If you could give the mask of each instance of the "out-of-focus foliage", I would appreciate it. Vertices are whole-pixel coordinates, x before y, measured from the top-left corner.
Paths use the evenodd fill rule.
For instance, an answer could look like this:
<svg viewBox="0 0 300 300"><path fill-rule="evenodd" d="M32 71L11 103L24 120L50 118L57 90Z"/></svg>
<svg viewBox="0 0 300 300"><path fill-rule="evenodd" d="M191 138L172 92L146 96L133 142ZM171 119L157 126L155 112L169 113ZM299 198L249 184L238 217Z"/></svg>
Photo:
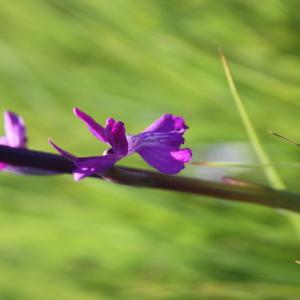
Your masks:
<svg viewBox="0 0 300 300"><path fill-rule="evenodd" d="M170 112L185 116L190 127L186 141L194 149L196 158L201 160L200 151L212 143L246 141L247 137L229 92L218 54L218 47L222 47L230 59L241 95L260 136L274 162L299 162L299 150L268 135L266 130L271 129L300 141L300 83L299 0L270 0L260 1L232 0L220 1L198 0L85 0L12 0L0 2L0 110L11 109L24 117L28 126L31 147L49 151L47 137L51 136L61 145L75 153L86 155L101 153L104 149L71 114L72 106L78 106L101 121L110 116L125 121L129 132L137 132L163 113ZM0 173L0 300L97 299L198 299L218 300L300 299L300 267L293 262L300 257L299 233L284 213L254 206L219 202L207 198L142 189L127 188L89 179L77 184L68 176L45 178L23 177ZM299 191L299 169L281 169L280 173L290 188ZM250 179L264 181L262 171L249 172ZM137 157L124 162L144 166ZM197 174L196 167L190 167L186 174Z"/></svg>

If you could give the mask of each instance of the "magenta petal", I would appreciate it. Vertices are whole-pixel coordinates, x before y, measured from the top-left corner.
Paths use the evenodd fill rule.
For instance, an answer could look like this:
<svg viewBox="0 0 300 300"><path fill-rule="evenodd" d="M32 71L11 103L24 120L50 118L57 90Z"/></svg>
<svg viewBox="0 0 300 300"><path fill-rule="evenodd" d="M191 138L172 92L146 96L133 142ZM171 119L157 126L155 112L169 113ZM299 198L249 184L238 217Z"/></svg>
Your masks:
<svg viewBox="0 0 300 300"><path fill-rule="evenodd" d="M64 157L69 160L73 162L77 159L77 157L70 153L64 150L58 146L50 139L48 139L48 141L53 148Z"/></svg>
<svg viewBox="0 0 300 300"><path fill-rule="evenodd" d="M79 169L76 169L73 173L73 177L75 181L79 181L85 178L86 177L90 176L92 174L85 173L87 172L83 172Z"/></svg>
<svg viewBox="0 0 300 300"><path fill-rule="evenodd" d="M95 136L101 141L105 143L107 143L106 135L105 133L105 129L91 117L77 108L74 108L73 111L75 115L76 116L85 123L94 136Z"/></svg>
<svg viewBox="0 0 300 300"><path fill-rule="evenodd" d="M6 163L0 162L0 170L2 170L8 165Z"/></svg>
<svg viewBox="0 0 300 300"><path fill-rule="evenodd" d="M191 160L192 156L192 152L189 148L186 148L175 151L171 151L171 156L175 158L178 161L180 161L184 163L188 163Z"/></svg>
<svg viewBox="0 0 300 300"><path fill-rule="evenodd" d="M184 139L182 135L178 132L172 131L174 132L144 132L138 135L128 137L130 148L129 152L131 153L136 152L140 154L144 160L159 171L164 173L171 174L177 174L184 168L184 164L188 162L191 158L192 154L190 149L180 149L180 145L184 143Z"/></svg>
<svg viewBox="0 0 300 300"><path fill-rule="evenodd" d="M76 166L83 170L86 169L93 169L93 171L102 172L102 171L107 169L113 165L116 161L117 159L116 155L106 155L102 156L82 157L77 158L75 161Z"/></svg>
<svg viewBox="0 0 300 300"><path fill-rule="evenodd" d="M26 135L26 129L24 123L23 118L11 112L4 112L4 124L7 143L8 146L21 148L25 148L27 140Z"/></svg>
<svg viewBox="0 0 300 300"><path fill-rule="evenodd" d="M138 152L141 147L164 147L164 146L168 147L169 151L176 150L178 150L180 147L184 142L184 138L183 137L180 133L176 132L159 132L155 133L149 132L144 132L137 135L127 137L129 144L129 153Z"/></svg>
<svg viewBox="0 0 300 300"><path fill-rule="evenodd" d="M107 139L112 148L116 154L120 156L124 156L127 155L128 151L128 142L126 136L126 132L125 127L123 123L118 121L116 122L113 118L109 118L106 123L106 133Z"/></svg>
<svg viewBox="0 0 300 300"><path fill-rule="evenodd" d="M86 157L78 158L75 160L75 164L77 168L74 173L74 179L77 181L82 179L93 174L100 174L104 172L115 164L118 159L116 155L103 155L105 156Z"/></svg>
<svg viewBox="0 0 300 300"><path fill-rule="evenodd" d="M191 151L182 153L180 152L186 149L175 151L170 150L168 146L162 146L158 147L152 146L150 147L143 147L137 151L142 157L146 162L159 171L163 173L170 174L176 174L180 172L185 166L184 164L190 160L191 156Z"/></svg>
<svg viewBox="0 0 300 300"><path fill-rule="evenodd" d="M4 135L3 137L0 137L0 145L7 145L7 139Z"/></svg>
<svg viewBox="0 0 300 300"><path fill-rule="evenodd" d="M186 129L189 127L185 124L185 120L181 117L175 116L171 114L164 114L158 119L143 131L144 132L168 132L175 131L179 132L183 134Z"/></svg>

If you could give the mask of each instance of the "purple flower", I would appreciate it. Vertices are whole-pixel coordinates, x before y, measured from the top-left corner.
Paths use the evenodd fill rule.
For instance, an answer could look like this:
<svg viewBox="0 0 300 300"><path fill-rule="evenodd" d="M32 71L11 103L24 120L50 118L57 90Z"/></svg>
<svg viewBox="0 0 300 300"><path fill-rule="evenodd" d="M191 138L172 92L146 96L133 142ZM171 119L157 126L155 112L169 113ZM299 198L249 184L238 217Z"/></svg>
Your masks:
<svg viewBox="0 0 300 300"><path fill-rule="evenodd" d="M26 129L24 123L23 118L11 112L6 111L5 113L4 111L4 122L5 136L1 137L0 138L0 145L11 146L9 147L18 148L26 148L27 140L26 133ZM6 169L10 166L3 162L0 162L0 170Z"/></svg>
<svg viewBox="0 0 300 300"><path fill-rule="evenodd" d="M168 114L162 116L138 135L127 135L124 124L111 118L108 118L104 127L99 124L91 117L77 108L74 108L74 114L87 125L88 128L96 138L110 146L110 148L104 152L102 156L84 157L77 157L59 147L49 140L52 146L62 155L66 158L74 162L77 168L74 172L74 179L78 180L96 173L100 174L113 166L116 162L124 157L136 152L150 165L162 173L171 174L177 174L185 167L185 163L189 162L192 156L191 150L187 148L179 149L184 142L183 135L187 127L183 118Z"/></svg>

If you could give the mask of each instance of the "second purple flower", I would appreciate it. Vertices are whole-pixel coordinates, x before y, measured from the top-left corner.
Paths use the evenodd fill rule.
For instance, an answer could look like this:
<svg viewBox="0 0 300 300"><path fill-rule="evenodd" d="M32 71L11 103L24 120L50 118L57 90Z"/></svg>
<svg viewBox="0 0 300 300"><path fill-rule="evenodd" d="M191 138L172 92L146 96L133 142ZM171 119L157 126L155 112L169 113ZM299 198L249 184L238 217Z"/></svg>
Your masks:
<svg viewBox="0 0 300 300"><path fill-rule="evenodd" d="M100 174L110 168L119 160L135 152L139 154L147 163L162 173L171 174L177 174L185 167L185 163L189 162L192 156L192 151L188 148L179 149L184 142L183 135L187 127L183 118L169 114L165 114L140 133L136 135L127 135L124 124L111 118L108 118L104 127L99 124L91 117L77 108L74 108L74 115L84 122L92 133L102 142L107 144L111 147L104 152L102 156L82 157L77 157L61 148L49 140L52 146L62 155L66 158L74 162L77 168L74 172L74 179L79 180L93 174Z"/></svg>

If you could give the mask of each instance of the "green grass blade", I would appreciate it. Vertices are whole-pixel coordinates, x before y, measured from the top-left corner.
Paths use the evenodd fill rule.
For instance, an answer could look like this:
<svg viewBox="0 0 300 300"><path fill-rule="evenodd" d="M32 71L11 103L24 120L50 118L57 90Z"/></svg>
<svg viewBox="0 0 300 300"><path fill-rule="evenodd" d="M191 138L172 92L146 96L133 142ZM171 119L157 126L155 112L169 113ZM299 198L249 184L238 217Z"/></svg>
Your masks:
<svg viewBox="0 0 300 300"><path fill-rule="evenodd" d="M239 113L247 133L251 143L261 163L265 165L264 170L266 176L269 182L273 188L280 189L285 189L285 185L275 168L272 166L271 161L268 155L264 149L260 141L253 125L245 108L238 92L235 84L233 78L229 65L222 51L220 51L221 60L223 65L226 76L229 86L231 92L237 107Z"/></svg>
<svg viewBox="0 0 300 300"><path fill-rule="evenodd" d="M270 130L269 129L269 133L270 133L275 136L285 141L298 147L300 147L300 144L294 141L289 138L279 134Z"/></svg>

